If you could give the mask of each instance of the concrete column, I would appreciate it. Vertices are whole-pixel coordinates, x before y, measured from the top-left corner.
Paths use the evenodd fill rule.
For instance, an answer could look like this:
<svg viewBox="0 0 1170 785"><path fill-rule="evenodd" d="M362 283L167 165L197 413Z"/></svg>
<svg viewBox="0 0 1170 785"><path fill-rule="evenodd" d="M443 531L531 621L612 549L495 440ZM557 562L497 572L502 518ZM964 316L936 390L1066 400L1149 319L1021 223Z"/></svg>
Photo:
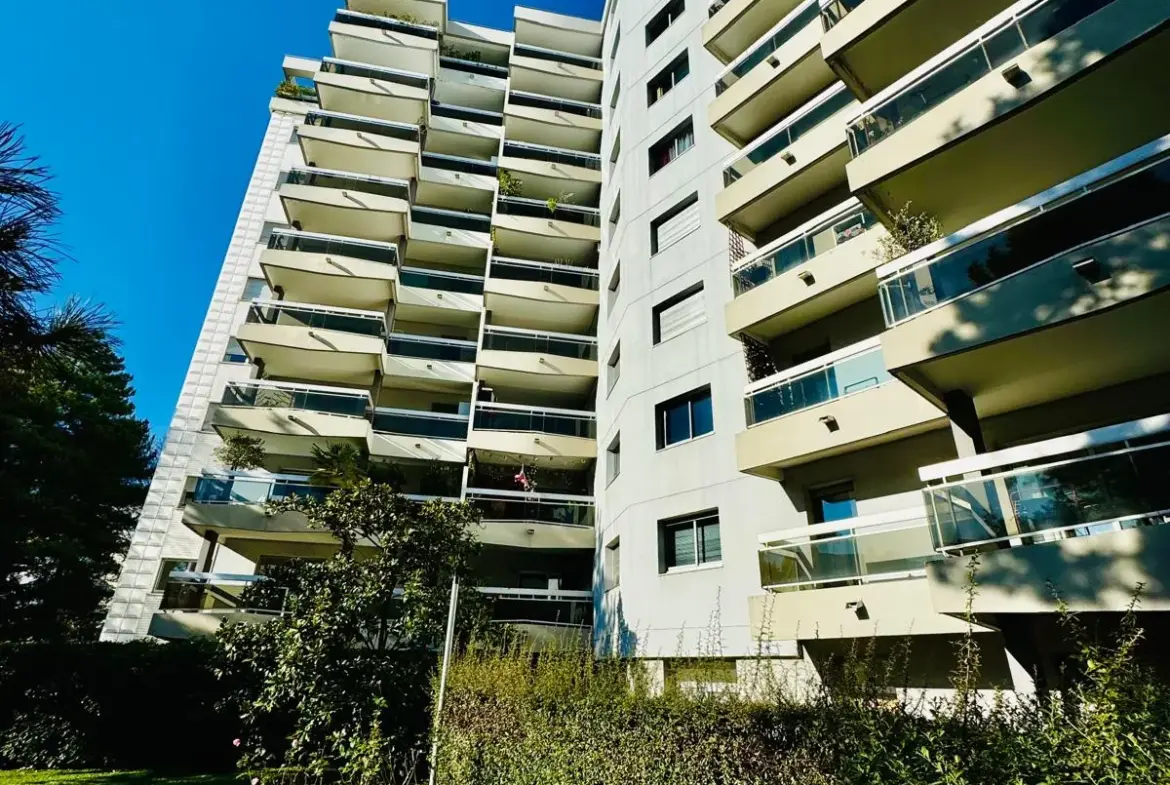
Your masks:
<svg viewBox="0 0 1170 785"><path fill-rule="evenodd" d="M944 394L943 401L946 406L958 457L970 457L988 452L977 411L971 397L962 390L953 390ZM1012 535L1019 534L1019 527L1012 501L1003 480L994 480L990 483L994 492L994 499L1002 514L1007 533ZM981 501L990 507L992 497L990 490ZM980 473L969 473L964 478L974 480L980 478ZM974 497L978 498L985 495L972 489Z"/></svg>
<svg viewBox="0 0 1170 785"><path fill-rule="evenodd" d="M200 549L200 554L198 560L198 572L211 572L213 567L216 548L218 541L218 532L212 531L207 531L204 535L204 539Z"/></svg>

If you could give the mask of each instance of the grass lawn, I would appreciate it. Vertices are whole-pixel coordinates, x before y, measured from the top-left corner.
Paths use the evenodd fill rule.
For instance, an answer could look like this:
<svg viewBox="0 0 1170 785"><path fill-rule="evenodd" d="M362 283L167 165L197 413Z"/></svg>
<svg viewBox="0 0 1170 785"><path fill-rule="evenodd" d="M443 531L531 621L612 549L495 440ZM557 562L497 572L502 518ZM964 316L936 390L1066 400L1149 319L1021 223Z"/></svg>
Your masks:
<svg viewBox="0 0 1170 785"><path fill-rule="evenodd" d="M0 785L246 785L249 779L237 773L190 775L158 775L145 771L38 770L10 770L0 772Z"/></svg>

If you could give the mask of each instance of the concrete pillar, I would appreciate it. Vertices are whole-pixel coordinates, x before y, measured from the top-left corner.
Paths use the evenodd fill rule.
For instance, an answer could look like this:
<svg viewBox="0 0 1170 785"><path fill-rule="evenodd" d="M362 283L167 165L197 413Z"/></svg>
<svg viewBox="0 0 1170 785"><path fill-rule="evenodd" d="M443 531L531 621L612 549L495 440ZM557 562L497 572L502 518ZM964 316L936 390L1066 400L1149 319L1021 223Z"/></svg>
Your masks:
<svg viewBox="0 0 1170 785"><path fill-rule="evenodd" d="M943 401L946 406L958 458L971 457L988 452L977 411L971 397L962 390L953 390L944 394ZM993 500L1001 512L1007 534L1019 534L1019 527L1012 501L1004 480L994 480L986 485L986 492L975 486L971 486L972 496L990 508ZM976 480L982 476L979 472L965 474L965 479Z"/></svg>
<svg viewBox="0 0 1170 785"><path fill-rule="evenodd" d="M204 535L204 539L202 543L198 560L198 572L211 572L214 562L215 553L218 542L218 532L212 531L207 531Z"/></svg>

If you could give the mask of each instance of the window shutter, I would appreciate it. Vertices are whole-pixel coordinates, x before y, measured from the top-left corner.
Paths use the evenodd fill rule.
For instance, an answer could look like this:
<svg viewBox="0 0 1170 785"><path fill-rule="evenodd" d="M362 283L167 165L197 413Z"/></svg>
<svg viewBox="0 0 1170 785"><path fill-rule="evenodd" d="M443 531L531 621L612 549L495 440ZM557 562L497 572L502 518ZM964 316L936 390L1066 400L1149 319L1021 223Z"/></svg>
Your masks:
<svg viewBox="0 0 1170 785"><path fill-rule="evenodd" d="M700 226L700 216L699 203L695 202L660 224L656 230L656 249L660 251L676 242Z"/></svg>
<svg viewBox="0 0 1170 785"><path fill-rule="evenodd" d="M679 302L659 312L658 316L659 322L659 341L665 341L697 326L706 321L705 301L702 288Z"/></svg>

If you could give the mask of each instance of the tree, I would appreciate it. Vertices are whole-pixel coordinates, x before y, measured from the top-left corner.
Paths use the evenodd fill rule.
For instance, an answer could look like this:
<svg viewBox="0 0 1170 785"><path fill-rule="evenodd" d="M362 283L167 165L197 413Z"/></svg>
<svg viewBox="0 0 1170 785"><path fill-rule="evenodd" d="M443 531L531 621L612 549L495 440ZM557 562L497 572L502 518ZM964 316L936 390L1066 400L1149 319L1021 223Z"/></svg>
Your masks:
<svg viewBox="0 0 1170 785"><path fill-rule="evenodd" d="M329 530L340 543L335 554L325 561L296 561L275 570L269 580L256 583L241 598L247 607L283 608L283 614L262 625L229 624L220 629L221 674L238 686L230 702L244 725L242 766L253 768L276 765L306 766L317 772L336 767L347 777L365 780L384 772L387 761L412 767L428 731L429 679L436 649L443 642L452 578L468 582L478 547L471 530L479 515L468 504L431 501L421 504L401 496L392 486L364 479L329 493L323 501L298 497L270 503L268 512L302 511L312 527ZM477 629L486 604L477 592L468 592L461 604L461 629Z"/></svg>
<svg viewBox="0 0 1170 785"><path fill-rule="evenodd" d="M882 261L889 262L938 240L942 235L942 226L937 218L927 213L911 213L911 203L907 202L903 207L891 214L890 220L887 224L888 234L878 239L878 254Z"/></svg>
<svg viewBox="0 0 1170 785"><path fill-rule="evenodd" d="M214 450L214 458L230 470L235 471L254 469L262 467L266 457L263 438L251 437L241 434L234 434L224 438L223 443Z"/></svg>
<svg viewBox="0 0 1170 785"><path fill-rule="evenodd" d="M314 444L311 449L315 468L310 477L311 481L315 485L350 488L356 486L366 477L364 460L361 451L352 444L345 442L330 442L324 447Z"/></svg>

